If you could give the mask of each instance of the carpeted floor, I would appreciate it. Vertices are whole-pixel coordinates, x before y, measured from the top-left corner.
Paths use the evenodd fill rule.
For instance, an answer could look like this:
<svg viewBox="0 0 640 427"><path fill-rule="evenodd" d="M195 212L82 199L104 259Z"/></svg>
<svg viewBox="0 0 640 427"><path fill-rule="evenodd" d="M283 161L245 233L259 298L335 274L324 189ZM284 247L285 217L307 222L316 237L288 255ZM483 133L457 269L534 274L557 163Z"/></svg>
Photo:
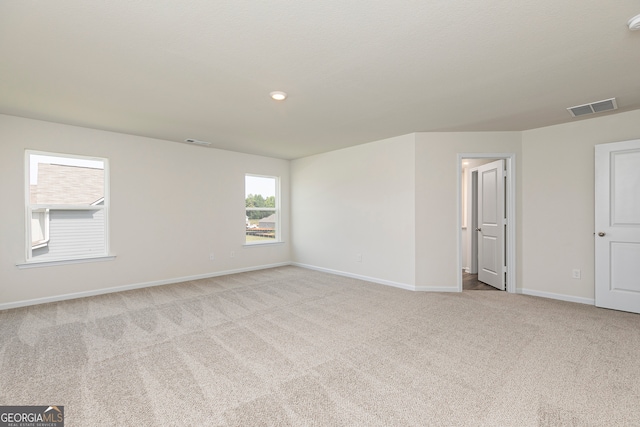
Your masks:
<svg viewBox="0 0 640 427"><path fill-rule="evenodd" d="M66 426L155 426L159 425L318 426L640 426L640 316L583 305L499 292L429 293L412 292L294 267L285 267L10 310L0 312L0 405L65 405Z"/></svg>

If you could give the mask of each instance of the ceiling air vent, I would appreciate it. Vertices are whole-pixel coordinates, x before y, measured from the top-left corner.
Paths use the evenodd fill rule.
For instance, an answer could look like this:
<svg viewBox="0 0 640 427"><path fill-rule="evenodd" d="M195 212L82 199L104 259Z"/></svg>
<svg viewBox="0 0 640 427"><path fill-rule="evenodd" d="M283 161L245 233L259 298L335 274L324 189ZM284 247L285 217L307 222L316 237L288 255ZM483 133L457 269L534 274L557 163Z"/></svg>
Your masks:
<svg viewBox="0 0 640 427"><path fill-rule="evenodd" d="M575 117L614 110L618 108L615 98L611 98L609 99L600 101L568 108L567 109L573 117Z"/></svg>

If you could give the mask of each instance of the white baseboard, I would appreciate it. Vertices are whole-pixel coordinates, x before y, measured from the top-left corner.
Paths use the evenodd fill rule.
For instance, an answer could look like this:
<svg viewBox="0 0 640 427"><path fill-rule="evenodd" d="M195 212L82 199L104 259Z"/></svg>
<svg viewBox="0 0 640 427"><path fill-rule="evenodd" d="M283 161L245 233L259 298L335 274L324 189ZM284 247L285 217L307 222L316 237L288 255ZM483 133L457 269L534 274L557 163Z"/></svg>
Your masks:
<svg viewBox="0 0 640 427"><path fill-rule="evenodd" d="M41 304L61 301L92 296L143 288L177 283L239 273L285 266L291 265L290 262L279 263L242 268L190 276L181 277L128 285L67 294L53 296L0 304L0 310L3 310Z"/></svg>
<svg viewBox="0 0 640 427"><path fill-rule="evenodd" d="M270 264L202 274L141 283L74 293L53 296L0 304L0 310L4 310L34 305L61 301L118 292L190 281L246 272L291 265L299 267L357 279L407 290L426 292L459 292L458 287L435 287L417 286L356 274L295 262L284 262L282 263ZM566 295L521 288L516 290L516 293L526 295L553 299L590 305L595 305L594 299Z"/></svg>
<svg viewBox="0 0 640 427"><path fill-rule="evenodd" d="M292 262L291 265L299 267L313 270L341 276L346 277L353 278L361 280L408 290L415 290L415 286L398 282L390 281L367 276L340 271L311 265L294 262Z"/></svg>
<svg viewBox="0 0 640 427"><path fill-rule="evenodd" d="M416 286L408 284L367 276L336 270L300 263L292 262L291 265L341 276L353 278L374 283L412 291L435 292L458 292L458 287L436 287Z"/></svg>
<svg viewBox="0 0 640 427"><path fill-rule="evenodd" d="M591 305L595 305L595 300L590 298L578 297L560 294L552 293L522 288L516 290L516 293L526 295L553 299L584 304Z"/></svg>

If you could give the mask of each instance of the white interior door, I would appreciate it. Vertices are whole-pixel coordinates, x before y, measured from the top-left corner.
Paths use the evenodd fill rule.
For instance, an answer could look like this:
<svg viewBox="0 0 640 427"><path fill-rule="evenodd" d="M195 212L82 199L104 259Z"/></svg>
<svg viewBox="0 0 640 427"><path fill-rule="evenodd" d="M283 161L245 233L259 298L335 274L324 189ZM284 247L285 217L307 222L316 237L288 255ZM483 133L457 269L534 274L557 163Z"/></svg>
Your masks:
<svg viewBox="0 0 640 427"><path fill-rule="evenodd" d="M476 230L478 238L478 280L501 290L505 290L505 208L504 171L504 161L503 159L478 167L478 226Z"/></svg>
<svg viewBox="0 0 640 427"><path fill-rule="evenodd" d="M640 276L637 269L640 264L640 139L626 142L596 145L595 150L595 207L595 302L597 307L640 313Z"/></svg>

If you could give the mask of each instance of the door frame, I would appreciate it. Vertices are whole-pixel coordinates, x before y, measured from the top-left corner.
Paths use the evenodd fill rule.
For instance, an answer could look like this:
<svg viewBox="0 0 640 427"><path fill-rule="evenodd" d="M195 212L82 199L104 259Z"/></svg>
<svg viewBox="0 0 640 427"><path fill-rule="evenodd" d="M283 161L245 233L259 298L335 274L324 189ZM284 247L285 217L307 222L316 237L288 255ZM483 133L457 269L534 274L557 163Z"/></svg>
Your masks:
<svg viewBox="0 0 640 427"><path fill-rule="evenodd" d="M457 264L457 288L458 292L462 292L463 285L462 274L463 265L462 261L463 257L462 250L462 163L463 159L505 159L506 171L505 194L507 198L505 205L507 222L506 229L506 239L505 262L507 270L506 273L506 291L510 293L516 293L516 267L516 161L516 153L458 153L456 166L457 174L457 250L458 257Z"/></svg>

